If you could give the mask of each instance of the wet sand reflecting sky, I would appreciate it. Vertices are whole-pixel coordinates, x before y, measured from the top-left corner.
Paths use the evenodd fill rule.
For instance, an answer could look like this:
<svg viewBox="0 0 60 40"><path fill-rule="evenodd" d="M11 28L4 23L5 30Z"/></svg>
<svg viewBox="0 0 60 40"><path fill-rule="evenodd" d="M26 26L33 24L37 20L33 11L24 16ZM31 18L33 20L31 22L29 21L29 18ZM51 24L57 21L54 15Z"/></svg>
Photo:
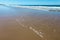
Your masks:
<svg viewBox="0 0 60 40"><path fill-rule="evenodd" d="M17 8L5 6L0 6L0 40L60 40L60 12L51 12L39 10L26 9L22 8Z"/></svg>

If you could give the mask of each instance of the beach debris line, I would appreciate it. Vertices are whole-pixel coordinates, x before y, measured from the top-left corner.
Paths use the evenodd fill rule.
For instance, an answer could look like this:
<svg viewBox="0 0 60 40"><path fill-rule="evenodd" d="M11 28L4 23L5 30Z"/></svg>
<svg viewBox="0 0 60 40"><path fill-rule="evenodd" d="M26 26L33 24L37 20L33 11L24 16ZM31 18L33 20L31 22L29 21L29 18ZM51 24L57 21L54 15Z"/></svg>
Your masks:
<svg viewBox="0 0 60 40"><path fill-rule="evenodd" d="M38 33L40 32L31 27L28 28L31 29L33 31L42 38L44 37L41 33L43 32Z"/></svg>
<svg viewBox="0 0 60 40"><path fill-rule="evenodd" d="M48 40L46 39L45 39L43 34L45 34L41 31L38 31L32 27L31 26L27 26L21 23L20 23L18 19L16 19L17 23L22 26L22 27L27 28L31 30L35 33L41 38L45 40Z"/></svg>

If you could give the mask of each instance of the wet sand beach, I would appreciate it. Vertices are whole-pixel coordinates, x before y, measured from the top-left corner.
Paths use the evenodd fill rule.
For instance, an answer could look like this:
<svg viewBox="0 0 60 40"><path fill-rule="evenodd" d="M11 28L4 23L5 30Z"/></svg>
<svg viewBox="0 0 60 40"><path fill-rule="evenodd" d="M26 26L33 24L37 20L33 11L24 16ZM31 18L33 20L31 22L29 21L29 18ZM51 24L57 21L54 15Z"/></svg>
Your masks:
<svg viewBox="0 0 60 40"><path fill-rule="evenodd" d="M0 40L60 40L60 12L52 12L40 10L36 10L23 8L19 8L6 6L0 6Z"/></svg>

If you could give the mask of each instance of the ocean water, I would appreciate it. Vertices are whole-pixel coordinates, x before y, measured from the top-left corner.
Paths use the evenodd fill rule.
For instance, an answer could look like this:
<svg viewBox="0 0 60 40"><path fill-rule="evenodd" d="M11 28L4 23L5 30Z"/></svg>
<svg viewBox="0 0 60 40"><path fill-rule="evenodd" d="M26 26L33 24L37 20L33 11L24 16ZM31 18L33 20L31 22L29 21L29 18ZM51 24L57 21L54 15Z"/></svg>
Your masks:
<svg viewBox="0 0 60 40"><path fill-rule="evenodd" d="M60 5L20 5L23 6L43 6L54 7L60 7Z"/></svg>

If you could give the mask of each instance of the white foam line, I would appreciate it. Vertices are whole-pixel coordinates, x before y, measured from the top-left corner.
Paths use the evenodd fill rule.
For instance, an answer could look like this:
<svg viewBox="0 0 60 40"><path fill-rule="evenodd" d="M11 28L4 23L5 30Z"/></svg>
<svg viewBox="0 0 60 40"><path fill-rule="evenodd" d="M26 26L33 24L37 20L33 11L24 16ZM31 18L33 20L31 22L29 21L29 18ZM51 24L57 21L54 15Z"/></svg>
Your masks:
<svg viewBox="0 0 60 40"><path fill-rule="evenodd" d="M42 6L16 6L14 7L21 8L26 8L31 9L42 10L46 11L53 10L60 10L60 7L54 7Z"/></svg>

